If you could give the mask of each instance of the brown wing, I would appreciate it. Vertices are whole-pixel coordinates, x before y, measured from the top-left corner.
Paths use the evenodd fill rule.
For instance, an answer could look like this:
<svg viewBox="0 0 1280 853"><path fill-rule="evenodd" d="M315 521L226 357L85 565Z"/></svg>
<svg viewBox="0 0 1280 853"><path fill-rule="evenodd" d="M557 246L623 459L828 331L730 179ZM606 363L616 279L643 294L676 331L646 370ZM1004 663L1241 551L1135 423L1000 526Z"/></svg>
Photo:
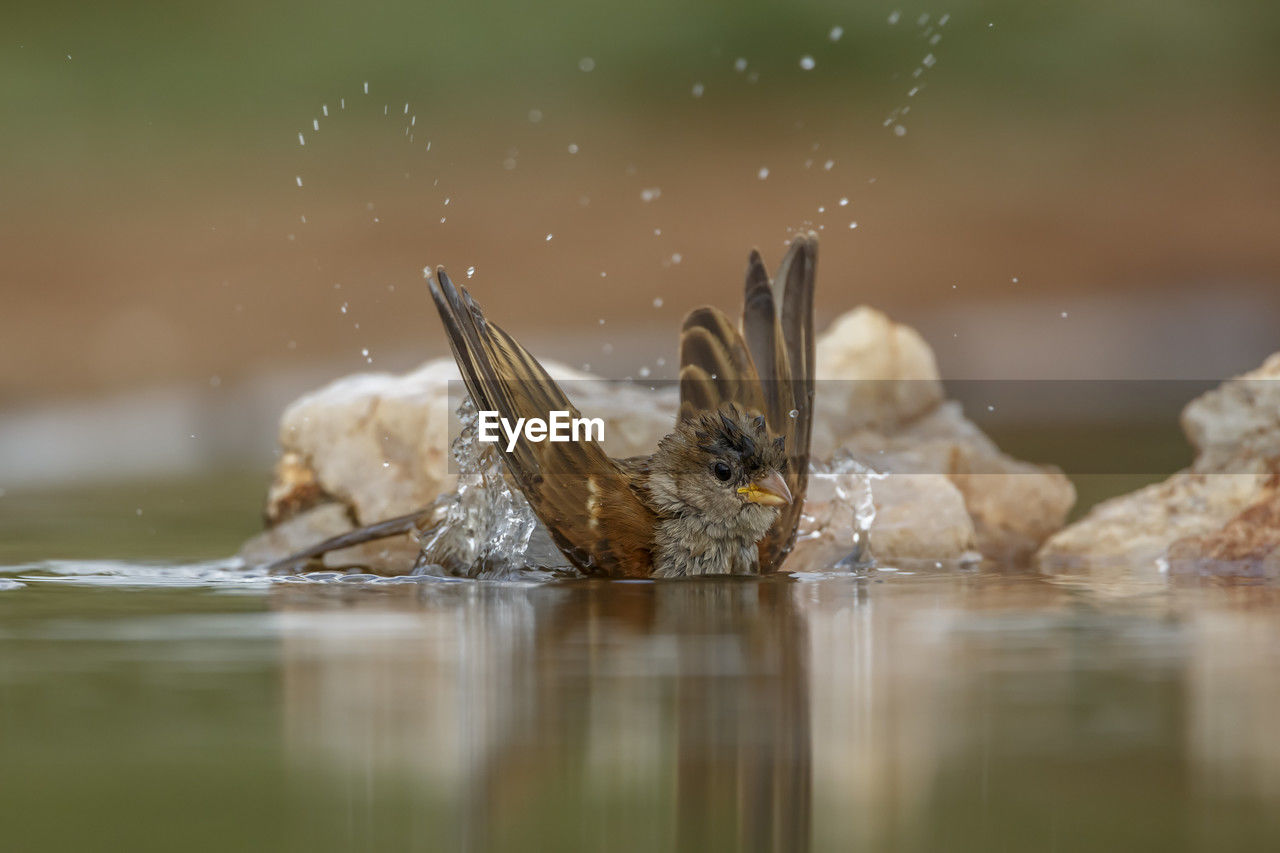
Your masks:
<svg viewBox="0 0 1280 853"><path fill-rule="evenodd" d="M734 403L749 413L760 414L765 412L761 386L751 354L742 336L722 312L712 306L692 310L686 317L682 330L680 344L680 421L686 420L704 411L715 411L728 403Z"/></svg>
<svg viewBox="0 0 1280 853"><path fill-rule="evenodd" d="M647 576L651 570L650 549L655 517L631 487L633 478L594 441L531 442L521 437L509 453L504 440L497 446L513 478L566 557L586 573L619 576ZM429 285L468 391L478 409L494 411L509 419L534 417L546 419L551 411L566 411L575 418L581 415L533 356L498 326L488 321L464 287L455 286L441 267Z"/></svg>
<svg viewBox="0 0 1280 853"><path fill-rule="evenodd" d="M788 454L787 483L795 500L785 507L759 547L762 573L779 569L794 543L807 487L814 393L814 366L813 300L817 254L817 235L812 233L795 237L767 291L763 285L764 271L757 254L753 253L745 288L743 325L748 345L759 369L767 405L767 422L771 431L785 437Z"/></svg>
<svg viewBox="0 0 1280 853"><path fill-rule="evenodd" d="M794 498L759 545L761 572L777 570L793 546L807 485L814 388L813 372L814 348L812 312L818 238L812 233L796 237L772 281L757 251L751 252L746 275L741 333L715 308L698 308L686 318L681 340L681 420L731 402L750 412L764 413L771 433L785 437L788 454L787 483Z"/></svg>

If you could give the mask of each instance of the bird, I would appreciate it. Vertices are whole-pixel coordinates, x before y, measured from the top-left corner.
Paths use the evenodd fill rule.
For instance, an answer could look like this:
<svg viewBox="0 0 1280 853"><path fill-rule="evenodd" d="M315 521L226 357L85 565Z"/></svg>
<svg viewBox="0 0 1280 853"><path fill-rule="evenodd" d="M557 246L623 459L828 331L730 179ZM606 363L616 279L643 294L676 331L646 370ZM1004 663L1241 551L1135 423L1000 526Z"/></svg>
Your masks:
<svg viewBox="0 0 1280 853"><path fill-rule="evenodd" d="M680 334L679 409L674 428L649 456L611 458L597 440L533 441L525 435L495 445L511 480L569 562L585 575L615 578L673 578L710 575L759 575L778 571L794 544L807 486L814 400L813 302L818 236L811 232L795 236L772 279L757 249L749 253L740 322L736 325L717 307L698 307L687 314ZM438 267L428 286L468 393L476 409L508 419L545 418L555 410L581 416L561 388L526 348L487 316L465 286L454 283L443 267ZM422 522L421 512L349 532L278 562L278 566L382 536L409 531Z"/></svg>

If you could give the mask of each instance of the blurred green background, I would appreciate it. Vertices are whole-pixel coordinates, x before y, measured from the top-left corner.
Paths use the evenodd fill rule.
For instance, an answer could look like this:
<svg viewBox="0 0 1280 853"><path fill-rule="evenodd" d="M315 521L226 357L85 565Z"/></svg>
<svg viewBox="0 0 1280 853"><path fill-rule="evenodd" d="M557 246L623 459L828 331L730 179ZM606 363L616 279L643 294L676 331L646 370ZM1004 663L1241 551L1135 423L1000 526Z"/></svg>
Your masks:
<svg viewBox="0 0 1280 853"><path fill-rule="evenodd" d="M457 275L473 266L476 297L538 353L622 378L645 366L669 376L679 317L699 302L734 303L747 249L757 245L773 263L793 228L821 230L819 324L864 301L922 329L948 378L1219 378L1249 369L1276 348L1280 306L1280 163L1275 156L1280 6L1256 3L1163 2L873 4L801 3L444 3L32 4L7 9L0 58L0 229L7 243L0 259L0 489L23 490L266 467L281 406L324 380L360 369L404 369L446 350L421 286L422 268L442 262ZM1042 421L1089 416L1074 410L1043 413Z"/></svg>

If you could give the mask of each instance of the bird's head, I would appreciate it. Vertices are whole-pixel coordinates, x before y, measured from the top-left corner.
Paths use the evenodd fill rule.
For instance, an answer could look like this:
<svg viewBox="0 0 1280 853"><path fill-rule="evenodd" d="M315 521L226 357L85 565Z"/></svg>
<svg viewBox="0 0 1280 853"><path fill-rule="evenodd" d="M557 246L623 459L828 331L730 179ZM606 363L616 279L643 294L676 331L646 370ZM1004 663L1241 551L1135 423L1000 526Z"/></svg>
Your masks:
<svg viewBox="0 0 1280 853"><path fill-rule="evenodd" d="M706 412L682 421L674 432L663 439L651 461L651 490L655 499L668 510L698 513L709 521L758 528L760 536L776 518L780 507L790 503L793 498L784 478L787 462L785 439L769 434L763 416L749 417L735 407L726 407L716 412Z"/></svg>

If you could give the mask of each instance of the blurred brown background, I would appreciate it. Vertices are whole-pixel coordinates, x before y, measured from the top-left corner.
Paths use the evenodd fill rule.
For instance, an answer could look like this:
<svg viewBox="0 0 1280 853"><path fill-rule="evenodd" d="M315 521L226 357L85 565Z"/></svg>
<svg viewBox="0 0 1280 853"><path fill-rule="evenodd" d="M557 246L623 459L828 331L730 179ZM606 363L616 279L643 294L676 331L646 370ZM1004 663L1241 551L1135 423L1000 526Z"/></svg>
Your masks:
<svg viewBox="0 0 1280 853"><path fill-rule="evenodd" d="M792 228L821 230L819 323L865 301L921 328L948 378L1216 378L1251 368L1280 344L1280 159L1276 156L1280 10L1258 3L952 3L931 7L821 3L561 3L385 4L369 11L334 2L205 5L57 3L7 11L0 97L7 132L0 139L0 295L0 487L222 468L260 469L269 456L280 406L319 382L361 369L401 370L447 350L423 287L422 268L440 263L468 282L486 309L540 353L612 375L671 375L678 320L696 303L735 304L747 250L758 245L773 264Z"/></svg>

